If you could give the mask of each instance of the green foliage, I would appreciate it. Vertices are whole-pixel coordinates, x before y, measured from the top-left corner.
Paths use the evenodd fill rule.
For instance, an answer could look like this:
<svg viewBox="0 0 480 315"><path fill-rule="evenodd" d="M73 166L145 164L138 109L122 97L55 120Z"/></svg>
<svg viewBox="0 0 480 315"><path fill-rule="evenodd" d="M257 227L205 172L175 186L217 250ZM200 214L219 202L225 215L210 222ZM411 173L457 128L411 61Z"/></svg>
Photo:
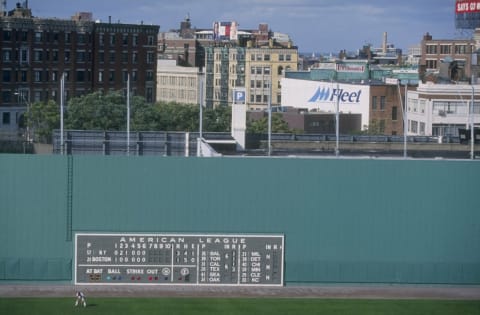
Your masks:
<svg viewBox="0 0 480 315"><path fill-rule="evenodd" d="M111 92L105 95L100 92L95 92L90 94L74 98L69 101L66 108L65 119L65 129L82 130L126 130L126 102L120 94Z"/></svg>
<svg viewBox="0 0 480 315"><path fill-rule="evenodd" d="M203 109L203 127L204 131L217 132L231 132L231 123L232 117L231 112L231 108L223 106L213 109Z"/></svg>
<svg viewBox="0 0 480 315"><path fill-rule="evenodd" d="M64 110L64 128L72 130L84 130L125 131L127 127L127 108L125 99L119 92L110 92L106 94L95 92L90 94L70 99ZM174 103L164 103L148 104L143 97L133 96L130 101L130 131L173 131L194 132L199 130L199 106ZM36 140L42 142L50 142L52 137L52 130L60 128L60 106L53 101L34 103L28 117L30 124L36 134ZM229 132L231 124L231 107L221 107L220 108L203 110L203 130L214 132Z"/></svg>
<svg viewBox="0 0 480 315"><path fill-rule="evenodd" d="M281 113L272 113L271 124L271 129L272 133L290 133L293 131L289 129L288 123L283 120ZM247 133L256 134L268 133L268 116L266 116L256 121L251 121L247 122Z"/></svg>
<svg viewBox="0 0 480 315"><path fill-rule="evenodd" d="M431 300L360 300L285 298L280 299L264 298L137 298L98 298L88 297L87 301L89 305L85 308L81 307L74 307L74 298L0 298L0 314L17 315L56 315L81 314L122 315L126 314L151 315L171 314L182 315L219 314L242 315L260 314L265 315L329 314L348 315L360 315L383 314L398 315L402 314L415 315L433 314L440 315L479 315L480 301L453 301Z"/></svg>
<svg viewBox="0 0 480 315"><path fill-rule="evenodd" d="M33 103L28 114L26 118L29 125L35 135L34 137L35 141L50 143L52 138L52 133L54 129L60 129L60 107L53 101L51 100L46 103L42 102Z"/></svg>

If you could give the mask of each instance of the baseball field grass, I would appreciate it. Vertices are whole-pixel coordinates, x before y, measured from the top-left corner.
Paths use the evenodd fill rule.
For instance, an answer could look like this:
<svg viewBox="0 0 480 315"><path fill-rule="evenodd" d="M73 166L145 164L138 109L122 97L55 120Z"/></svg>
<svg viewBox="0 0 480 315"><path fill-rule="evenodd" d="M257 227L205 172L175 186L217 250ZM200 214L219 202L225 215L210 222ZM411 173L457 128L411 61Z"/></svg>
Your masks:
<svg viewBox="0 0 480 315"><path fill-rule="evenodd" d="M315 314L337 315L341 314L370 315L382 314L393 315L407 314L412 315L424 315L428 314L443 315L480 315L480 300L475 301L443 300L384 300L346 299L282 298L273 299L267 298L131 298L89 298L87 307L74 307L74 299L70 298L0 298L0 315L66 315L70 314L135 315L165 314L174 315L213 315L217 314L228 315L292 315Z"/></svg>

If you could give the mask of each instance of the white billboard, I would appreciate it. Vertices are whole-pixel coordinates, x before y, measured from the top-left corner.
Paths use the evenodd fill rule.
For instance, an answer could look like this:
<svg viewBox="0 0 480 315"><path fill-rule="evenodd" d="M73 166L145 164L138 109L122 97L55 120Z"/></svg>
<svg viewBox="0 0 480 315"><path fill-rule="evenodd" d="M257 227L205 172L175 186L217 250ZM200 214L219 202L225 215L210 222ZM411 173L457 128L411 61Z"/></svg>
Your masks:
<svg viewBox="0 0 480 315"><path fill-rule="evenodd" d="M282 106L301 108L305 108L310 111L312 110L335 113L336 111L337 101L339 106L339 111L343 113L353 113L362 115L362 129L369 125L369 120L370 87L367 85L360 85L330 82L313 81L283 78L282 81Z"/></svg>

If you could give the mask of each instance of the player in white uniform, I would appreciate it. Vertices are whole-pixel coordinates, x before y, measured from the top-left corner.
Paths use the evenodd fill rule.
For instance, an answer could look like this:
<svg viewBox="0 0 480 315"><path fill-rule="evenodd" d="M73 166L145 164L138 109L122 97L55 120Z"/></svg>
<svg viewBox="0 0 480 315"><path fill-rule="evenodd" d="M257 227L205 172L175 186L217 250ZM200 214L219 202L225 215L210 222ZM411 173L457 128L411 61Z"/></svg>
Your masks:
<svg viewBox="0 0 480 315"><path fill-rule="evenodd" d="M84 304L83 305L85 308L86 306L86 298L83 292L81 291L77 291L76 294L76 299L75 306L79 306L78 305L80 301L80 305Z"/></svg>

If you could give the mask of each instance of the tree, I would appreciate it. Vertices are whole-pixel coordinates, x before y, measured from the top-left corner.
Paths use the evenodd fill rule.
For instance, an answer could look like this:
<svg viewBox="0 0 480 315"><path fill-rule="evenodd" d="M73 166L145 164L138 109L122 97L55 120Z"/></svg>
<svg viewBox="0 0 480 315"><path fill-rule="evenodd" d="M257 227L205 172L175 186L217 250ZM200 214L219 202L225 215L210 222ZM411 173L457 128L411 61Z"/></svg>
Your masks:
<svg viewBox="0 0 480 315"><path fill-rule="evenodd" d="M203 126L205 131L216 132L231 132L231 122L232 118L231 111L231 107L221 106L223 107L218 107L214 109L205 109L203 113Z"/></svg>
<svg viewBox="0 0 480 315"><path fill-rule="evenodd" d="M282 115L279 113L272 113L271 126L271 133L288 133L293 132L289 128L288 124L283 119ZM268 116L267 116L255 121L249 121L247 124L247 133L259 134L268 132Z"/></svg>
<svg viewBox="0 0 480 315"><path fill-rule="evenodd" d="M65 129L82 130L126 130L126 113L127 111L125 99L118 92L110 92L105 95L100 92L95 92L90 94L74 98L69 101L66 109L65 118Z"/></svg>
<svg viewBox="0 0 480 315"><path fill-rule="evenodd" d="M47 102L39 102L33 103L31 107L27 117L28 123L30 127L33 131L35 135L34 137L35 141L46 143L51 143L52 139L52 133L54 129L58 129L60 126L60 107L53 101L51 100Z"/></svg>

